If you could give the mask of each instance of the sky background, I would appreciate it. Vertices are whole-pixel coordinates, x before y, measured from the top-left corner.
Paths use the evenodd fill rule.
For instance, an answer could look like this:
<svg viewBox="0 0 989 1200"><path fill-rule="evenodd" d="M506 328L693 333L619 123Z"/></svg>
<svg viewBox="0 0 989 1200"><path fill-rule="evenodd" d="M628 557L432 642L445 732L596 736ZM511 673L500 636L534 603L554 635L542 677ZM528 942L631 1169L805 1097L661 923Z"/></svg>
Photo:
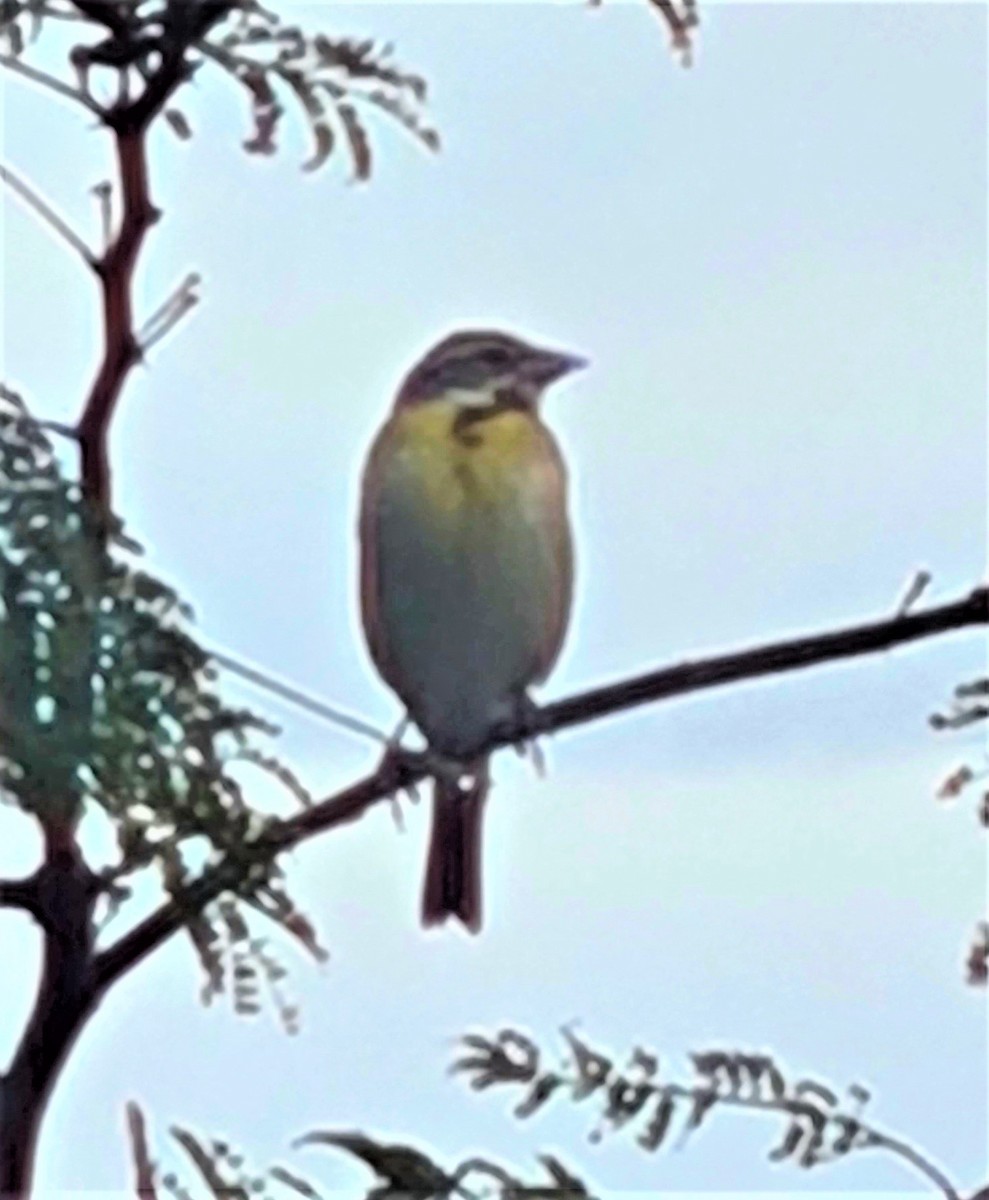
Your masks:
<svg viewBox="0 0 989 1200"><path fill-rule="evenodd" d="M986 537L986 8L977 5L711 5L702 1L703 27L693 70L670 59L665 30L645 3L278 6L309 26L394 40L402 63L426 75L445 150L431 157L390 125L375 125L376 175L369 187L347 186L345 161L312 177L297 172L307 148L298 125L276 160L247 159L242 98L205 71L182 105L197 134L188 145L159 130L151 143L153 195L166 217L152 232L138 284L139 312L149 313L190 269L202 273L204 303L131 379L112 435L118 506L156 570L193 602L204 639L388 727L399 710L372 670L357 629L354 534L359 463L405 369L437 338L458 325L496 324L590 355L594 367L551 397L546 412L571 464L579 554L576 616L546 699L678 660L890 615L915 568L933 571L932 602L964 595L983 575ZM919 1186L892 1159L864 1155L810 1174L765 1163L776 1124L718 1113L686 1151L647 1158L624 1136L590 1147L591 1114L560 1103L525 1127L508 1119L509 1094L474 1096L442 1074L458 1032L513 1022L552 1046L564 1021L620 1055L646 1042L679 1071L689 1051L719 1046L771 1051L796 1074L871 1087L875 1122L920 1143L964 1188L986 1180L986 996L962 986L964 950L987 897L984 846L970 801L946 808L933 795L948 771L983 754L979 735L934 735L926 717L985 664L980 634L960 633L885 655L646 708L553 738L546 782L509 754L498 757L486 833L486 927L480 937L420 932L416 919L428 810L407 807L404 837L385 806L286 859L293 894L316 922L333 958L319 969L282 941L304 1032L291 1040L268 1014L252 1022L198 1004L198 966L178 937L115 989L80 1040L52 1104L41 1146L38 1195L111 1193L126 1182L123 1104L140 1099L164 1150L170 1122L230 1138L264 1164L276 1156L339 1189L356 1189L366 1177L342 1157L286 1149L305 1129L354 1127L432 1148L446 1163L485 1150L522 1169L550 1148L603 1192L906 1192ZM97 356L96 295L78 260L4 194L4 376L46 418L76 416ZM98 220L88 189L109 174L108 139L56 99L14 80L4 89L3 156L95 242ZM278 750L321 797L374 767L376 749L229 681L228 692L284 724ZM0 1062L6 1062L32 997L39 939L19 914L0 913ZM23 819L0 813L0 875L31 870L38 844ZM108 937L155 899L147 890Z"/></svg>

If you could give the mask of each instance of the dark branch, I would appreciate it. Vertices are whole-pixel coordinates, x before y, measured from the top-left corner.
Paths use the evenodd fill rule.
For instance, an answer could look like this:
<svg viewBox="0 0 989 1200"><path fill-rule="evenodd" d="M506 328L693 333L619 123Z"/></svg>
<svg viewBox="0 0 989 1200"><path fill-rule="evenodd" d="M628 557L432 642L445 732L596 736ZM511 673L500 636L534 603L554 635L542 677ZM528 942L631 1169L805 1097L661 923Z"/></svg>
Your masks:
<svg viewBox="0 0 989 1200"><path fill-rule="evenodd" d="M85 242L45 200L9 168L0 163L0 179L8 186L59 236L74 250L81 256L87 265L93 266L93 255Z"/></svg>
<svg viewBox="0 0 989 1200"><path fill-rule="evenodd" d="M827 634L776 643L746 651L662 669L544 706L523 726L498 730L484 749L492 751L538 735L576 726L650 702L746 679L755 679L817 664L881 651L954 630L989 623L989 589L982 587L962 600L912 615L904 615ZM327 800L271 828L257 853L271 857L316 835L359 818L375 804L426 779L430 773L428 756L409 754L399 758L387 757L377 771ZM219 866L188 887L182 906L170 900L96 959L96 984L101 992L184 925L189 913L198 913L224 891L236 885L238 878L229 866Z"/></svg>
<svg viewBox="0 0 989 1200"><path fill-rule="evenodd" d="M84 493L105 526L109 528L112 496L108 448L109 432L116 406L130 371L140 361L142 352L133 318L133 289L136 266L147 233L160 215L150 198L146 145L146 130L173 93L192 73L187 57L189 49L236 6L233 0L170 0L165 9L160 44L160 65L148 77L143 91L135 100L122 100L104 112L103 118L114 137L122 214L117 235L94 266L102 287L104 352L77 428L81 458L81 480ZM137 55L135 21L127 6L99 0L76 0L76 7L90 19L100 21L110 32L110 40L132 56Z"/></svg>
<svg viewBox="0 0 989 1200"><path fill-rule="evenodd" d="M55 825L46 829L45 862L32 879L13 884L15 897L19 895L44 930L43 970L37 990L34 1008L6 1073L0 1076L0 1104L4 1118L0 1125L0 1198L20 1198L29 1195L40 1118L59 1072L79 1032L100 998L93 984L93 907L97 895L96 880L83 860L69 830Z"/></svg>
<svg viewBox="0 0 989 1200"><path fill-rule="evenodd" d="M38 890L36 877L32 876L17 880L0 880L0 908L20 909L36 916L39 912Z"/></svg>
<svg viewBox="0 0 989 1200"><path fill-rule="evenodd" d="M89 111L102 118L103 110L93 99L80 89L75 88L52 76L31 66L20 59L6 54L0 54L0 65L38 85L45 88L74 103L80 104Z"/></svg>
<svg viewBox="0 0 989 1200"><path fill-rule="evenodd" d="M835 632L782 642L732 654L658 670L613 685L595 689L548 706L537 715L537 733L552 732L653 701L734 682L792 671L827 662L878 652L955 629L989 623L989 588L981 587L962 600L922 612L857 626Z"/></svg>
<svg viewBox="0 0 989 1200"><path fill-rule="evenodd" d="M108 524L112 497L107 441L113 414L129 372L140 359L140 349L134 326L132 293L135 267L146 234L159 215L149 196L145 142L143 131L116 134L116 149L122 204L121 224L116 237L95 265L102 291L104 352L77 428L81 457L81 479L84 493L104 522Z"/></svg>

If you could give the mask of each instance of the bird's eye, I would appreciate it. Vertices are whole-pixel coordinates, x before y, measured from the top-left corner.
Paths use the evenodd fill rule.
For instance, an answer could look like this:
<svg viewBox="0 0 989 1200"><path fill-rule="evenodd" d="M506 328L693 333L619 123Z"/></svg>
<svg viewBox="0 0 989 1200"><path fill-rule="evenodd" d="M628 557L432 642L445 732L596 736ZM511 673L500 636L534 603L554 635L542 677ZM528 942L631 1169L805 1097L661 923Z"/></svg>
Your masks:
<svg viewBox="0 0 989 1200"><path fill-rule="evenodd" d="M510 356L504 348L496 347L492 347L483 350L479 356L480 360L484 365L497 368L503 367L508 365L510 360Z"/></svg>

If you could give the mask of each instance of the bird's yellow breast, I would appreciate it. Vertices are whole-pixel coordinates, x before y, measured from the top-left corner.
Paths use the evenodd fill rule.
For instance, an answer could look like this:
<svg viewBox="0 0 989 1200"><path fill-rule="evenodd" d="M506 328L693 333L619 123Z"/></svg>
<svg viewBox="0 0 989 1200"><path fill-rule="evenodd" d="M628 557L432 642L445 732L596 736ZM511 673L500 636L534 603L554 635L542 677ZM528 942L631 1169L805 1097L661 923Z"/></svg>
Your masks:
<svg viewBox="0 0 989 1200"><path fill-rule="evenodd" d="M554 439L535 413L515 410L478 411L446 399L401 408L388 419L373 447L364 481L361 521L363 615L374 661L433 745L452 756L471 754L524 690L544 677L559 651L570 605L571 553L566 508L566 475Z"/></svg>
<svg viewBox="0 0 989 1200"><path fill-rule="evenodd" d="M452 402L436 401L398 412L393 419L393 452L416 481L422 497L440 521L444 515L455 517L465 506L482 509L499 503L540 460L544 447L545 432L529 413L509 409L464 422L461 408Z"/></svg>

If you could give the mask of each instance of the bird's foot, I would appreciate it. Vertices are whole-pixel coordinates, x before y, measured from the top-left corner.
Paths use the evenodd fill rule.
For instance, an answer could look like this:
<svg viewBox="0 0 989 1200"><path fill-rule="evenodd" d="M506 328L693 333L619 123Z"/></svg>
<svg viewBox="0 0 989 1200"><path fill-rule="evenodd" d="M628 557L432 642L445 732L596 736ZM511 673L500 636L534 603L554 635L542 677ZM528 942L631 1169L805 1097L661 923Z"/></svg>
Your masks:
<svg viewBox="0 0 989 1200"><path fill-rule="evenodd" d="M401 737L409 722L407 717L388 741L378 769L378 774L397 808L399 795L404 792L416 804L419 800L418 783L427 775L466 789L473 786L477 772L472 769L470 765L448 757L429 747L422 750L411 749L401 744ZM400 812L396 817L400 824Z"/></svg>
<svg viewBox="0 0 989 1200"><path fill-rule="evenodd" d="M402 745L402 738L410 723L410 719L405 716L388 739L377 772L387 790L394 820L400 831L404 832L405 827L400 801L403 793L414 803L419 803L418 782L424 768L428 770L427 752L413 750Z"/></svg>
<svg viewBox="0 0 989 1200"><path fill-rule="evenodd" d="M537 739L541 730L541 710L525 692L515 699L513 711L513 727L517 736L513 743L514 748L519 756L530 758L537 776L541 779L545 778L546 770L546 759Z"/></svg>

